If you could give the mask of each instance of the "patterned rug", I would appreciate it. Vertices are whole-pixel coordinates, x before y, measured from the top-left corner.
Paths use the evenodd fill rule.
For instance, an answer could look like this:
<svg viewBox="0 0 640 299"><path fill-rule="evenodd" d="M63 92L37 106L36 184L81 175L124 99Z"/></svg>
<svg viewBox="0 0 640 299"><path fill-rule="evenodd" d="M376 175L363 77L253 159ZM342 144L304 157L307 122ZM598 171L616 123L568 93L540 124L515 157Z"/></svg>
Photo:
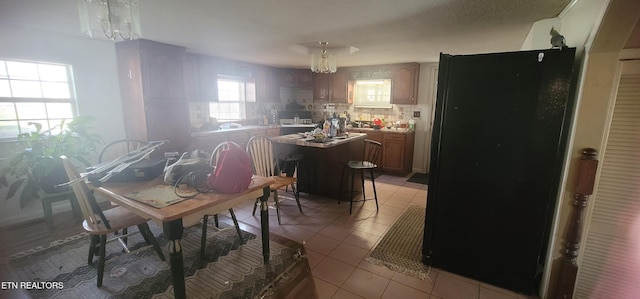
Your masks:
<svg viewBox="0 0 640 299"><path fill-rule="evenodd" d="M27 292L33 298L173 298L169 261L162 262L152 247L135 250L147 245L140 234L129 237L128 244L132 245L132 253L124 253L118 241L107 243L107 258L102 288L96 288L97 266L97 257L92 267L87 265L89 238L85 233L62 241L56 242L49 247L33 250L12 256L10 266L19 282L46 282L49 286L62 285L62 288L32 289ZM241 245L235 229L231 227L217 231L209 229L208 233L206 257L202 260L199 256L201 230L199 226L185 228L182 242L187 292L187 298L255 298L266 292L272 282L281 274L302 259L299 249L287 247L274 241L270 242L271 259L267 267L263 264L261 239L248 232L244 232L245 244ZM167 240L159 227L150 222L150 226L168 259ZM228 225L220 223L223 228Z"/></svg>
<svg viewBox="0 0 640 299"><path fill-rule="evenodd" d="M425 208L417 205L412 205L407 208L396 222L392 226L372 252L365 260L378 265L383 265L394 271L425 280L431 268L421 262L422 256L422 249L425 214Z"/></svg>

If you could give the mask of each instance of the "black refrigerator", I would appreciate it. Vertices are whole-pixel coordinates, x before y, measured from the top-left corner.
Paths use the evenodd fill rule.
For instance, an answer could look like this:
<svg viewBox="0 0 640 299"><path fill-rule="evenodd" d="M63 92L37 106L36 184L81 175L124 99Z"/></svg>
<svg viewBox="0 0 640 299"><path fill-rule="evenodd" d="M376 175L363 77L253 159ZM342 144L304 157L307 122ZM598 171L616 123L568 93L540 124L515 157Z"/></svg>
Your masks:
<svg viewBox="0 0 640 299"><path fill-rule="evenodd" d="M430 179L427 201L423 247L423 261L437 268L520 293L531 294L536 292L546 256L551 225L558 193L573 108L572 82L575 48L472 55L440 55L437 96L431 150Z"/></svg>

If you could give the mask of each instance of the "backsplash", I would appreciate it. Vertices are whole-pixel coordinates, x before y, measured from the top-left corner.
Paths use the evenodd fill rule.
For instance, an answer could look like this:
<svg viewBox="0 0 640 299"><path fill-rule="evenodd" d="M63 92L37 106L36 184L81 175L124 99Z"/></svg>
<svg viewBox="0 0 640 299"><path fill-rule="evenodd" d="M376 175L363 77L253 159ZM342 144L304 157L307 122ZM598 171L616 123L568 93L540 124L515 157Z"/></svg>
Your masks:
<svg viewBox="0 0 640 299"><path fill-rule="evenodd" d="M338 116L346 111L350 115L352 120L371 120L375 118L383 119L386 121L408 121L415 118L413 116L415 111L419 111L424 119L426 107L422 105L392 105L392 108L355 108L352 104L338 103L313 103L313 90L296 88L280 87L280 102L254 103L246 103L246 120L240 123L253 124L257 124L261 118L261 111L268 111L271 106L275 104L281 110L286 110L287 104L295 103L304 108L304 110L311 111L313 120L318 121L326 117L331 117L335 112ZM199 124L209 122L209 104L206 102L190 102L190 119L192 124Z"/></svg>

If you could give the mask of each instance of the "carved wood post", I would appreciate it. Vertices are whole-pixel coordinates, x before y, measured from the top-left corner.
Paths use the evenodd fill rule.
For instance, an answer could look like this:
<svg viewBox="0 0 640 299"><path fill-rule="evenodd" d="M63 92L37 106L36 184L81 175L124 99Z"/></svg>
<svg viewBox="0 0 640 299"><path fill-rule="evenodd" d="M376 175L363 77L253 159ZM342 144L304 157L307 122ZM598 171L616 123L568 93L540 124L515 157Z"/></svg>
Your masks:
<svg viewBox="0 0 640 299"><path fill-rule="evenodd" d="M597 154L596 150L591 148L587 148L582 150L582 156L578 163L578 175L576 183L572 214L569 224L563 256L560 267L560 273L558 289L556 293L556 298L572 298L578 269L577 262L576 262L580 245L582 233L584 210L587 206L589 197L593 192L598 161L596 158Z"/></svg>

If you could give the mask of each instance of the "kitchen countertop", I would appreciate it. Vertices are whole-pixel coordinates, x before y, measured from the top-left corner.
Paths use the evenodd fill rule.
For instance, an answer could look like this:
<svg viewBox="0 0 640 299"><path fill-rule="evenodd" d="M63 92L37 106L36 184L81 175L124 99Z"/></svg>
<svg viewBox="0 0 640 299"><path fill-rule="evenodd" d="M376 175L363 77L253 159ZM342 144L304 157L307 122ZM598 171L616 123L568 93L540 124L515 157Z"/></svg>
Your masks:
<svg viewBox="0 0 640 299"><path fill-rule="evenodd" d="M346 128L347 131L352 132L357 132L361 133L374 132L391 133L400 134L406 134L416 131L413 129L405 128L391 129L383 128L379 129L369 128Z"/></svg>
<svg viewBox="0 0 640 299"><path fill-rule="evenodd" d="M331 139L331 141L322 143L313 142L309 142L308 139L299 134L292 134L274 137L270 138L274 142L286 144L292 144L301 146L323 148L328 148L358 140L364 139L367 137L366 133L350 133L344 138L339 137Z"/></svg>
<svg viewBox="0 0 640 299"><path fill-rule="evenodd" d="M225 134L223 133L242 131L257 129L264 129L281 128L281 126L279 125L243 125L243 126L236 128L222 129L212 130L193 132L191 134L192 137L205 136L219 134Z"/></svg>

